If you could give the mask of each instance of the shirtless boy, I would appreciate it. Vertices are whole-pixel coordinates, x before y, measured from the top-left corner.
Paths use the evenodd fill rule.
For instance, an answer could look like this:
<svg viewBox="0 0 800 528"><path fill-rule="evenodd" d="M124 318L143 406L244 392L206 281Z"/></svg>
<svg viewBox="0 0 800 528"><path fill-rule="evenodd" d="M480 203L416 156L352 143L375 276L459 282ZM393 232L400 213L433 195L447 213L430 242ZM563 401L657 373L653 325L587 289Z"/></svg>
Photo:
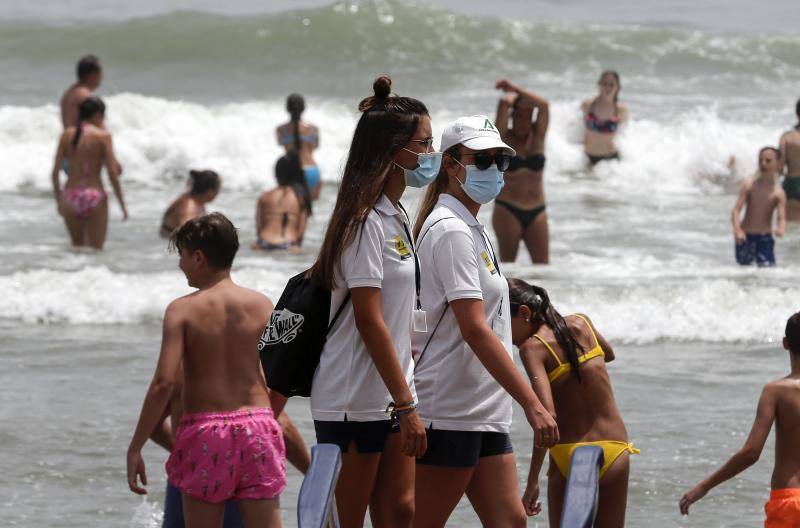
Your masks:
<svg viewBox="0 0 800 528"><path fill-rule="evenodd" d="M93 93L99 86L102 80L102 68L99 59L93 55L86 55L79 60L76 67L77 81L66 90L62 96L60 102L62 123L64 129L78 125L79 109L82 102L93 95Z"/></svg>
<svg viewBox="0 0 800 528"><path fill-rule="evenodd" d="M161 352L153 379L146 395L138 424L128 449L127 474L129 487L135 493L144 494L147 481L141 448L160 423L172 396L181 368L183 372L183 404L185 413L177 431L174 447L166 465L169 482L181 490L186 524L189 528L221 527L225 501L237 500L247 528L280 526L279 496L285 486L285 448L280 426L274 418L257 351L258 340L272 308L271 301L261 294L234 284L230 277L230 268L239 246L236 230L229 220L218 212L189 220L174 233L171 241L180 253L179 266L196 292L175 300L166 308Z"/></svg>
<svg viewBox="0 0 800 528"><path fill-rule="evenodd" d="M690 505L704 497L711 489L744 471L758 460L774 421L776 425L775 462L772 475L770 500L765 504L766 519L764 528L800 527L800 452L797 448L800 443L800 311L791 316L787 322L783 346L789 353L791 371L787 376L769 383L764 387L758 403L756 419L744 446L721 467L699 483L680 499L680 512L688 516Z"/></svg>
<svg viewBox="0 0 800 528"><path fill-rule="evenodd" d="M786 194L778 184L777 176L780 168L780 151L773 147L763 147L759 153L759 170L756 176L746 179L743 183L736 203L732 212L732 223L736 246L736 260L741 265L749 265L754 262L759 266L775 266L774 241L772 234L772 224L773 214L777 209L777 224L775 235L782 236L786 226ZM744 220L740 221L742 207L746 204Z"/></svg>
<svg viewBox="0 0 800 528"><path fill-rule="evenodd" d="M796 107L796 113L798 120L798 124L791 130L786 132L781 136L779 146L784 158L784 165L786 169L785 178L783 184L783 188L788 198L787 205L787 220L795 222L800 221L800 99L797 100Z"/></svg>

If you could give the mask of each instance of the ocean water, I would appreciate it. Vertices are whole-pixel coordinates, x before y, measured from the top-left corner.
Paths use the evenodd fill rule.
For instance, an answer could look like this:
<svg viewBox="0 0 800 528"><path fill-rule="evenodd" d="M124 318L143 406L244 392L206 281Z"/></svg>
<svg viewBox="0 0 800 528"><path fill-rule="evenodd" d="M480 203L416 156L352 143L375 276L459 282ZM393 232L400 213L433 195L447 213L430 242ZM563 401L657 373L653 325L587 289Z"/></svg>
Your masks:
<svg viewBox="0 0 800 528"><path fill-rule="evenodd" d="M0 160L4 169L0 184L0 407L1 427L0 520L12 526L156 526L162 509L165 453L155 446L145 450L152 492L145 501L127 491L123 458L157 356L162 312L171 299L190 291L157 230L164 207L184 189L188 168L213 168L223 176L223 191L208 209L224 212L239 226L242 243L233 278L276 299L287 278L308 266L318 250L356 119L358 101L369 94L375 74L391 73L397 93L421 98L431 110L435 134L457 115L495 112L494 80L505 76L542 94L552 102L545 177L551 236L551 266L532 266L526 254L503 271L545 285L561 312L586 311L616 348L618 360L609 366L628 431L643 453L632 460L628 526L752 526L761 522L769 485L771 439L757 467L714 491L682 519L676 506L680 495L745 440L761 385L785 371L788 363L779 343L786 317L799 309L800 231L794 224L776 246L779 268L760 270L735 265L729 217L739 181L754 171L757 151L795 123L793 112L800 84L800 9L793 3L683 3L673 10L653 2L623 2L610 7L588 0L565 2L437 2L434 6L398 1L304 2L140 2L126 7L100 0L19 5L0 1L0 23ZM132 218L126 223L113 203L106 249L101 253L71 250L50 192L50 172L60 125L56 100L71 79L75 58L90 51L102 56L107 76L99 92L107 102L107 123L125 171L122 180ZM285 119L284 98L292 90L307 95L307 119L320 127L322 143L317 156L326 183L300 255L267 255L252 252L254 204L259 192L273 185L272 166L280 152L273 128ZM632 120L618 139L623 159L586 172L581 147L580 101L594 94L597 75L604 68L619 69ZM530 432L518 412L512 433L523 483L530 453ZM315 440L306 400L288 406L308 442ZM292 527L299 476L292 472L284 503L284 522ZM460 505L451 522L455 526L478 525L468 504ZM413 211L420 195L410 190L403 201ZM489 207L479 217L489 224ZM547 526L541 517L528 525Z"/></svg>

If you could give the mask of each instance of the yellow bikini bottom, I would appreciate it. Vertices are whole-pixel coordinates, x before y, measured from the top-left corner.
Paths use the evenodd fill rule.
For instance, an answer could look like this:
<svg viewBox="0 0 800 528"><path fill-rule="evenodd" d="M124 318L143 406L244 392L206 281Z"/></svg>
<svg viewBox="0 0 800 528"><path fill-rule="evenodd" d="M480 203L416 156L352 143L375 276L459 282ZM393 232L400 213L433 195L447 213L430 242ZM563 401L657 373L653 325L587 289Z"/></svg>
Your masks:
<svg viewBox="0 0 800 528"><path fill-rule="evenodd" d="M572 453L577 447L586 446L597 446L602 448L604 453L604 463L600 470L599 476L602 477L607 470L623 452L627 451L632 454L639 454L640 450L633 447L633 443L618 441L607 440L605 441L583 442L564 444L557 444L550 449L550 455L562 475L567 479L569 472Z"/></svg>

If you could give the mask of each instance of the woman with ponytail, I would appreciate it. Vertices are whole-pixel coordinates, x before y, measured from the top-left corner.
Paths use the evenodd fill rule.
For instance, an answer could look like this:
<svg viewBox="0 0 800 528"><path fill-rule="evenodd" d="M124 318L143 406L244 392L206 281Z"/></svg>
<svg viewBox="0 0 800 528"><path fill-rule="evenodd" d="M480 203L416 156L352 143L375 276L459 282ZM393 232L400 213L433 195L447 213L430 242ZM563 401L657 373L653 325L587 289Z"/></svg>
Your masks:
<svg viewBox="0 0 800 528"><path fill-rule="evenodd" d="M572 452L581 445L600 446L604 452L604 462L600 472L599 504L595 526L624 527L629 467L629 454L639 452L628 440L626 429L614 398L610 379L605 364L615 359L613 349L585 315L578 314L562 317L551 303L546 290L517 279L509 279L512 336L535 392L549 411L556 417L561 438L550 450L550 464L548 472L548 513L551 527L559 527L566 483ZM548 448L534 444L527 485L523 498L523 505L528 516L540 513L538 477Z"/></svg>
<svg viewBox="0 0 800 528"><path fill-rule="evenodd" d="M217 173L211 170L190 170L189 176L188 191L174 200L164 213L159 231L160 236L164 238L170 238L173 232L189 220L206 214L205 205L215 199L219 192L222 183Z"/></svg>
<svg viewBox="0 0 800 528"><path fill-rule="evenodd" d="M256 215L256 229L257 239L251 247L256 250L275 251L285 250L300 251L309 216L312 214L312 203L309 190L296 154L292 152L279 158L275 167L275 177L278 187L263 193L257 202Z"/></svg>
<svg viewBox="0 0 800 528"><path fill-rule="evenodd" d="M416 295L415 278L419 272L409 221L400 200L407 186L421 187L432 181L438 171L441 155L432 151L431 121L426 106L418 100L391 94L391 80L384 75L374 80L374 94L359 103L361 116L355 129L333 212L317 259L310 271L313 281L331 291L330 315L339 314L327 337L312 384L311 409L318 443L333 443L341 447L343 462L335 494L341 527L362 527L367 507L374 527L410 527L414 516L414 459L426 452L426 433L415 411L418 402L414 387L410 332Z"/></svg>
<svg viewBox="0 0 800 528"><path fill-rule="evenodd" d="M420 305L424 323L413 329L412 344L416 360L415 381L420 401L418 411L427 431L428 451L417 462L415 527L443 527L465 492L484 526L523 527L527 521L521 504L515 458L509 432L512 418L512 399L519 402L538 442L547 447L558 441L556 422L539 400L514 363L511 338L508 287L492 244L477 216L481 206L493 201L503 186L503 175L515 151L502 141L497 129L486 115L458 118L444 129L441 144L444 154L437 180L427 189L415 227L422 277Z"/></svg>
<svg viewBox="0 0 800 528"><path fill-rule="evenodd" d="M616 71L608 70L602 73L598 82L599 92L598 96L584 101L581 107L584 117L585 132L584 139L584 146L590 165L593 166L602 161L619 159L619 155L614 139L620 125L628 120L628 110L626 106L619 102L618 98L621 87L620 76Z"/></svg>
<svg viewBox="0 0 800 528"><path fill-rule="evenodd" d="M123 213L123 220L127 220L128 214L119 180L120 168L113 151L111 135L104 128L105 105L100 98L91 95L80 104L77 126L69 127L61 134L52 172L52 184L59 214L64 218L73 246L89 246L100 250L105 243L108 221L108 203L101 177L101 169L105 165L113 189ZM67 180L62 190L60 182L60 173L63 169L67 174Z"/></svg>
<svg viewBox="0 0 800 528"><path fill-rule="evenodd" d="M312 124L301 120L301 116L305 108L305 103L303 98L300 94L294 93L287 97L286 108L290 115L290 121L277 127L277 135L278 143L285 148L286 154L295 153L298 157L313 200L318 199L321 189L321 174L313 156L313 151L319 147L320 134L318 128Z"/></svg>

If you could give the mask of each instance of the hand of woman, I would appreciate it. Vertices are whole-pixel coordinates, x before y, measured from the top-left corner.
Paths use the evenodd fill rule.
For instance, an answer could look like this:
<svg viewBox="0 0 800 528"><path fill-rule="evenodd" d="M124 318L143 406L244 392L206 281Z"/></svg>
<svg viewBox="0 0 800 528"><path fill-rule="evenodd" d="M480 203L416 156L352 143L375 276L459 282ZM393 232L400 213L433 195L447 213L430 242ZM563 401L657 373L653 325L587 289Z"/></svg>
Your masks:
<svg viewBox="0 0 800 528"><path fill-rule="evenodd" d="M530 516L538 515L541 511L541 504L539 501L540 488L538 482L533 485L529 484L526 488L522 498L523 506L527 515Z"/></svg>
<svg viewBox="0 0 800 528"><path fill-rule="evenodd" d="M417 413L414 411L400 416L399 421L402 450L405 455L411 457L421 457L427 451L427 438L425 429L421 422Z"/></svg>
<svg viewBox="0 0 800 528"><path fill-rule="evenodd" d="M684 494L680 500L679 505L680 511L682 515L689 515L689 508L692 504L705 496L708 491L700 483Z"/></svg>
<svg viewBox="0 0 800 528"><path fill-rule="evenodd" d="M495 88L501 90L505 92L512 92L516 93L519 89L514 84L506 79L500 79L495 83Z"/></svg>
<svg viewBox="0 0 800 528"><path fill-rule="evenodd" d="M135 493L143 495L148 493L143 486L147 486L147 479L145 469L145 465L140 452L133 452L129 451L127 454L127 478L130 490ZM141 482L141 486L139 485L139 481Z"/></svg>
<svg viewBox="0 0 800 528"><path fill-rule="evenodd" d="M525 410L526 417L534 432L534 446L545 448L549 448L558 443L559 437L558 427L552 415L540 404L529 408Z"/></svg>

